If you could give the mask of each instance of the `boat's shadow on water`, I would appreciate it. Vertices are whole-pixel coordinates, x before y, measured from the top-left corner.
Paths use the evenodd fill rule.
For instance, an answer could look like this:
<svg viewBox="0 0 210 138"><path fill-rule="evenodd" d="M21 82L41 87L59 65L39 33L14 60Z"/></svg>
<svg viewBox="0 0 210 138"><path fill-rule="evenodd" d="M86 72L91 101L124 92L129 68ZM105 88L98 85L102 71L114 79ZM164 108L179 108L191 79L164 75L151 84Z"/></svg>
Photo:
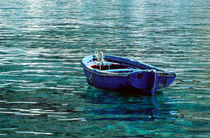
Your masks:
<svg viewBox="0 0 210 138"><path fill-rule="evenodd" d="M146 121L150 121L162 119L174 119L175 117L173 113L176 112L176 107L168 102L169 100L164 94L160 92L160 93L154 96L147 96L141 95L137 92L116 92L103 90L90 87L86 90L88 91L82 96L90 103L96 105L96 106L91 107L90 106L88 110L89 114L93 116L95 121L96 120L105 120L126 121L139 121L141 120Z"/></svg>

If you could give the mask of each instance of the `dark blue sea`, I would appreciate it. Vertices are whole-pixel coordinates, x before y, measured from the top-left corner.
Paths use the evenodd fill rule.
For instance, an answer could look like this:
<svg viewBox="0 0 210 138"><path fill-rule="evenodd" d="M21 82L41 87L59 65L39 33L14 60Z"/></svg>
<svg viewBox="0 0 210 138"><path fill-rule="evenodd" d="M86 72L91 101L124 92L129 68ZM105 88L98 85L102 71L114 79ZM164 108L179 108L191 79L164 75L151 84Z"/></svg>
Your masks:
<svg viewBox="0 0 210 138"><path fill-rule="evenodd" d="M189 137L210 137L210 0L205 0L0 0L0 137L65 137ZM153 96L144 96L137 93L133 94L102 90L89 86L86 81L80 62L83 57L94 53L96 51L102 51L106 54L130 58L168 70L176 71L177 76L175 82L170 86Z"/></svg>

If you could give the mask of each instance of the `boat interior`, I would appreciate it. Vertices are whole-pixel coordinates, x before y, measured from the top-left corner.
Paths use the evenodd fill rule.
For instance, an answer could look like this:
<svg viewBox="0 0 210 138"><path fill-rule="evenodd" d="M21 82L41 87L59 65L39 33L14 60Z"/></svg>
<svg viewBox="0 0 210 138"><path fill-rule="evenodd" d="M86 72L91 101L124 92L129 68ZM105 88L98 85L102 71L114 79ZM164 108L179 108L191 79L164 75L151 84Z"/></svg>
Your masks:
<svg viewBox="0 0 210 138"><path fill-rule="evenodd" d="M131 68L129 67L124 65L118 64L111 64L109 65L92 65L91 68L102 70L107 70L118 69L122 69Z"/></svg>
<svg viewBox="0 0 210 138"><path fill-rule="evenodd" d="M118 73L125 72L132 72L136 69L141 69L136 67L135 66L123 64L122 62L122 64L113 62L106 62L103 64L95 62L93 62L95 63L91 65L88 67L95 69L96 69L107 72L114 72Z"/></svg>
<svg viewBox="0 0 210 138"><path fill-rule="evenodd" d="M104 57L102 52L98 53L99 52L96 52L92 59L90 59L87 63L89 64L89 68L96 69L101 71L106 72L121 73L132 72L136 70L145 70L145 68L141 68L135 65L129 64L127 64L122 61L118 61L116 62L112 60L114 59L104 58Z"/></svg>

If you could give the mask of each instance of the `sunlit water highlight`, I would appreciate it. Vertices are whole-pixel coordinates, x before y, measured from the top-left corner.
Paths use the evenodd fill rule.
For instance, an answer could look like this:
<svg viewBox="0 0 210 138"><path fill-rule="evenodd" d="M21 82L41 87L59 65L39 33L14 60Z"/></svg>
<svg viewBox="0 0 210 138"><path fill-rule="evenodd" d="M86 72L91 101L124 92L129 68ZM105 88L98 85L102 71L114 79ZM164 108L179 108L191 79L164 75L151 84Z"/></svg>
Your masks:
<svg viewBox="0 0 210 138"><path fill-rule="evenodd" d="M11 137L33 136L78 137L100 137L143 136L150 137L154 136L169 137L208 137L210 133L210 109L210 74L209 70L210 64L210 0L173 0L168 1L160 0L141 1L134 0L130 1L120 0L97 1L87 0L64 0L60 1L54 0L10 0L2 1L0 3L0 136ZM176 70L177 76L174 84L163 91L154 96L148 97L136 94L120 93L96 89L88 86L80 62L83 57L92 54L96 50L102 51L107 54L132 58L168 70Z"/></svg>

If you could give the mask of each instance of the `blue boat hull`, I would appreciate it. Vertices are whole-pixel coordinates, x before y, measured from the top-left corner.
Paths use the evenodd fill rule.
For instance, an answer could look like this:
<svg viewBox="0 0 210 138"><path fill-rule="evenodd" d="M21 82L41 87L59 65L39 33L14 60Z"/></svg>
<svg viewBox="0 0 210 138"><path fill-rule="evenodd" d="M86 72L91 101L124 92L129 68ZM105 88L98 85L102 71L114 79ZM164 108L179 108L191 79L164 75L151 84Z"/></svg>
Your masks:
<svg viewBox="0 0 210 138"><path fill-rule="evenodd" d="M85 57L82 61L82 64L87 80L88 83L93 86L100 89L113 90L130 91L134 91L132 90L138 91L142 93L152 95L160 89L164 88L170 85L174 80L176 76L175 73L167 72L165 72L153 66L138 62L131 59L124 58L112 56L104 56L105 61L108 63L115 63L119 66L126 67L128 68L103 69L93 68L99 63L95 62L97 61L95 55Z"/></svg>

